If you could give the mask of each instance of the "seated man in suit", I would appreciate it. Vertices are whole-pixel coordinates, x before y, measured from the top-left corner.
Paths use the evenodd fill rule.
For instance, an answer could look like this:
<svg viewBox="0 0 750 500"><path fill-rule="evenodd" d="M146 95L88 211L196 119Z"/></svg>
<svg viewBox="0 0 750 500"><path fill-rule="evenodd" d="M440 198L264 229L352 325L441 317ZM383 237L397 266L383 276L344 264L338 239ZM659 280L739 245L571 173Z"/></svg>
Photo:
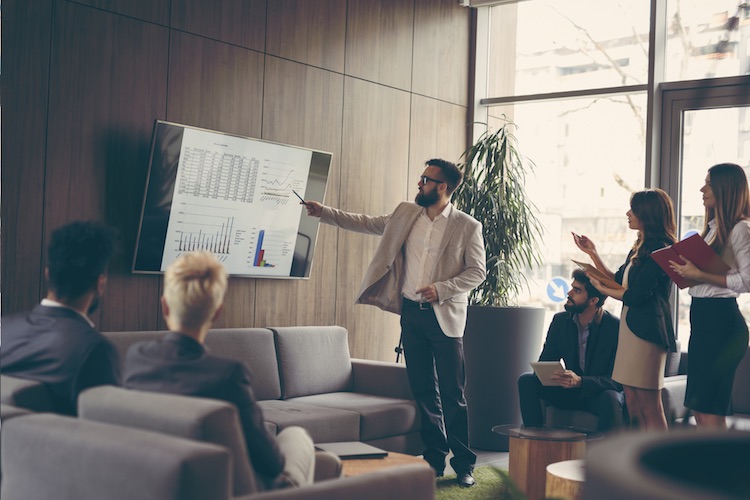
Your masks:
<svg viewBox="0 0 750 500"><path fill-rule="evenodd" d="M587 275L577 268L572 275L573 280L564 311L555 315L551 323L539 361L553 361L564 360L566 370L557 372L552 377L560 386L543 386L534 373L524 373L518 380L519 396L524 426L543 426L543 418L541 400L562 409L586 411L598 416L598 431L605 432L624 424L624 398L621 385L611 379L618 340L619 319L601 308L606 298L592 286Z"/></svg>
<svg viewBox="0 0 750 500"><path fill-rule="evenodd" d="M110 228L94 222L74 222L54 230L49 245L45 276L48 281L48 293L41 303L28 312L2 318L2 348L0 352L0 372L5 375L42 382L48 387L55 410L62 414L75 415L79 393L88 388L100 385L117 385L119 381L119 357L113 344L96 330L88 315L96 310L106 285L108 264L115 251L116 233Z"/></svg>
<svg viewBox="0 0 750 500"><path fill-rule="evenodd" d="M315 454L312 441L306 431L298 427L286 428L279 436L279 441L266 430L261 408L257 404L251 385L248 369L242 362L210 355L203 345L212 323L222 310L228 278L223 267L213 255L207 252L184 253L165 272L163 295L161 299L162 311L170 332L159 340L136 343L127 351L124 366L123 384L126 388L224 400L236 405L241 423L251 464L264 489L311 484L313 479ZM282 449L279 442L292 444Z"/></svg>

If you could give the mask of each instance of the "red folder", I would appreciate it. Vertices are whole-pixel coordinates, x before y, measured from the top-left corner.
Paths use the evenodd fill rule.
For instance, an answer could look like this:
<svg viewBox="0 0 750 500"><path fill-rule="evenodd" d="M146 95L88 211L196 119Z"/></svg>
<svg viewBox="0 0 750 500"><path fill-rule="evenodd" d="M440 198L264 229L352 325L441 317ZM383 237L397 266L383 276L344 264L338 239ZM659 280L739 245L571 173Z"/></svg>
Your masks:
<svg viewBox="0 0 750 500"><path fill-rule="evenodd" d="M670 267L669 260L681 264L685 263L679 256L683 256L692 262L703 271L714 274L725 274L730 268L721 258L703 239L698 233L693 235L670 246L652 252L651 256L654 260L667 274L674 283L681 289L698 284L699 283L679 275Z"/></svg>

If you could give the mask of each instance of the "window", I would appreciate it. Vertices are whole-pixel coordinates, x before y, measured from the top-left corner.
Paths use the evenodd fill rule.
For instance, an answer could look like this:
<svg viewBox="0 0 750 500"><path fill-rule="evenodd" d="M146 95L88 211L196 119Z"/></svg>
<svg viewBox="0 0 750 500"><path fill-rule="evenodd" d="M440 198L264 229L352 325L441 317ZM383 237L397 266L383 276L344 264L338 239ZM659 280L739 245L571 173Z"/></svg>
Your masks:
<svg viewBox="0 0 750 500"><path fill-rule="evenodd" d="M543 267L527 270L530 281L529 291L518 299L519 305L545 306L548 320L561 309L565 298L549 296L550 282L569 281L574 259L586 258L573 244L570 231L589 236L597 245L600 254L613 272L622 264L637 235L626 227L630 193L648 187L662 187L671 195L680 214L681 236L698 224L692 205L693 164L704 172L711 164L723 161L737 162L750 171L750 112L745 108L723 111L723 118L703 112L665 113L649 99L662 94L662 80L683 81L680 85L702 95L708 87L722 87L736 75L750 75L750 3L732 0L525 0L478 10L475 119L495 128L504 115L516 122L520 151L535 163L535 171L527 176L527 189L544 226ZM679 314L675 303L675 324L684 350L689 336L685 303L688 294L681 292L675 302L682 305ZM711 134L712 140L698 131L706 128L719 132L710 123L730 123L731 134ZM740 80L738 93L750 96L750 76ZM621 303L610 299L605 307L619 315ZM658 54L650 52L651 39L664 51ZM708 106L721 108L738 104L733 101ZM656 125L674 123L666 133ZM748 300L742 300L743 311L748 311Z"/></svg>

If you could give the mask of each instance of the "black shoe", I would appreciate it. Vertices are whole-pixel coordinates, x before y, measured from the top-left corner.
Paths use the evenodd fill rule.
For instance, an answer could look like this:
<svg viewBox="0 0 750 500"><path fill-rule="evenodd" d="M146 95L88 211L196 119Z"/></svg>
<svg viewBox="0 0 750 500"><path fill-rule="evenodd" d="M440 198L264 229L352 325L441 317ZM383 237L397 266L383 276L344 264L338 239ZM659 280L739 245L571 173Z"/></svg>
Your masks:
<svg viewBox="0 0 750 500"><path fill-rule="evenodd" d="M442 478L444 475L444 470L437 470L433 469L435 473L435 477L438 478Z"/></svg>
<svg viewBox="0 0 750 500"><path fill-rule="evenodd" d="M463 472L458 472L457 475L456 480L459 486L464 488L468 488L474 486L475 480L473 476L472 471L465 471Z"/></svg>

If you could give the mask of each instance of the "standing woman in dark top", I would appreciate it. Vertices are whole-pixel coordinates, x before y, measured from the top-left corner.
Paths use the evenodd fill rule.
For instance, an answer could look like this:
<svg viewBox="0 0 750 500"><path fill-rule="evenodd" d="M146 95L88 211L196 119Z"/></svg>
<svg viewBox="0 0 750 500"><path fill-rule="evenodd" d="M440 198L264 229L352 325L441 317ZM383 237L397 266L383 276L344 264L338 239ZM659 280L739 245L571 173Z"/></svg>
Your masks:
<svg viewBox="0 0 750 500"><path fill-rule="evenodd" d="M638 230L638 237L625 262L616 273L612 273L605 265L598 254L595 245L587 237L574 235L575 244L591 257L597 268L621 284L623 288L617 289L607 287L593 277L590 282L601 292L623 302L617 350L612 378L623 385L627 408L631 418L647 429L666 430L667 424L661 397L667 352L676 350L676 345L669 304L671 281L664 271L649 257L652 252L676 242L676 228L673 205L668 195L662 189L651 189L633 193L630 203L631 207L627 214L630 229Z"/></svg>
<svg viewBox="0 0 750 500"><path fill-rule="evenodd" d="M727 163L710 167L702 190L705 209L704 239L722 258L731 269L725 274L713 274L702 271L686 259L684 265L671 261L672 268L680 274L699 283L688 290L692 298L690 310L691 333L688 350L689 354L688 373L685 406L693 410L698 426L726 428L726 415L732 415L731 396L736 370L748 348L748 327L738 307L736 298L741 293L750 291L750 196L746 174L739 165Z"/></svg>

